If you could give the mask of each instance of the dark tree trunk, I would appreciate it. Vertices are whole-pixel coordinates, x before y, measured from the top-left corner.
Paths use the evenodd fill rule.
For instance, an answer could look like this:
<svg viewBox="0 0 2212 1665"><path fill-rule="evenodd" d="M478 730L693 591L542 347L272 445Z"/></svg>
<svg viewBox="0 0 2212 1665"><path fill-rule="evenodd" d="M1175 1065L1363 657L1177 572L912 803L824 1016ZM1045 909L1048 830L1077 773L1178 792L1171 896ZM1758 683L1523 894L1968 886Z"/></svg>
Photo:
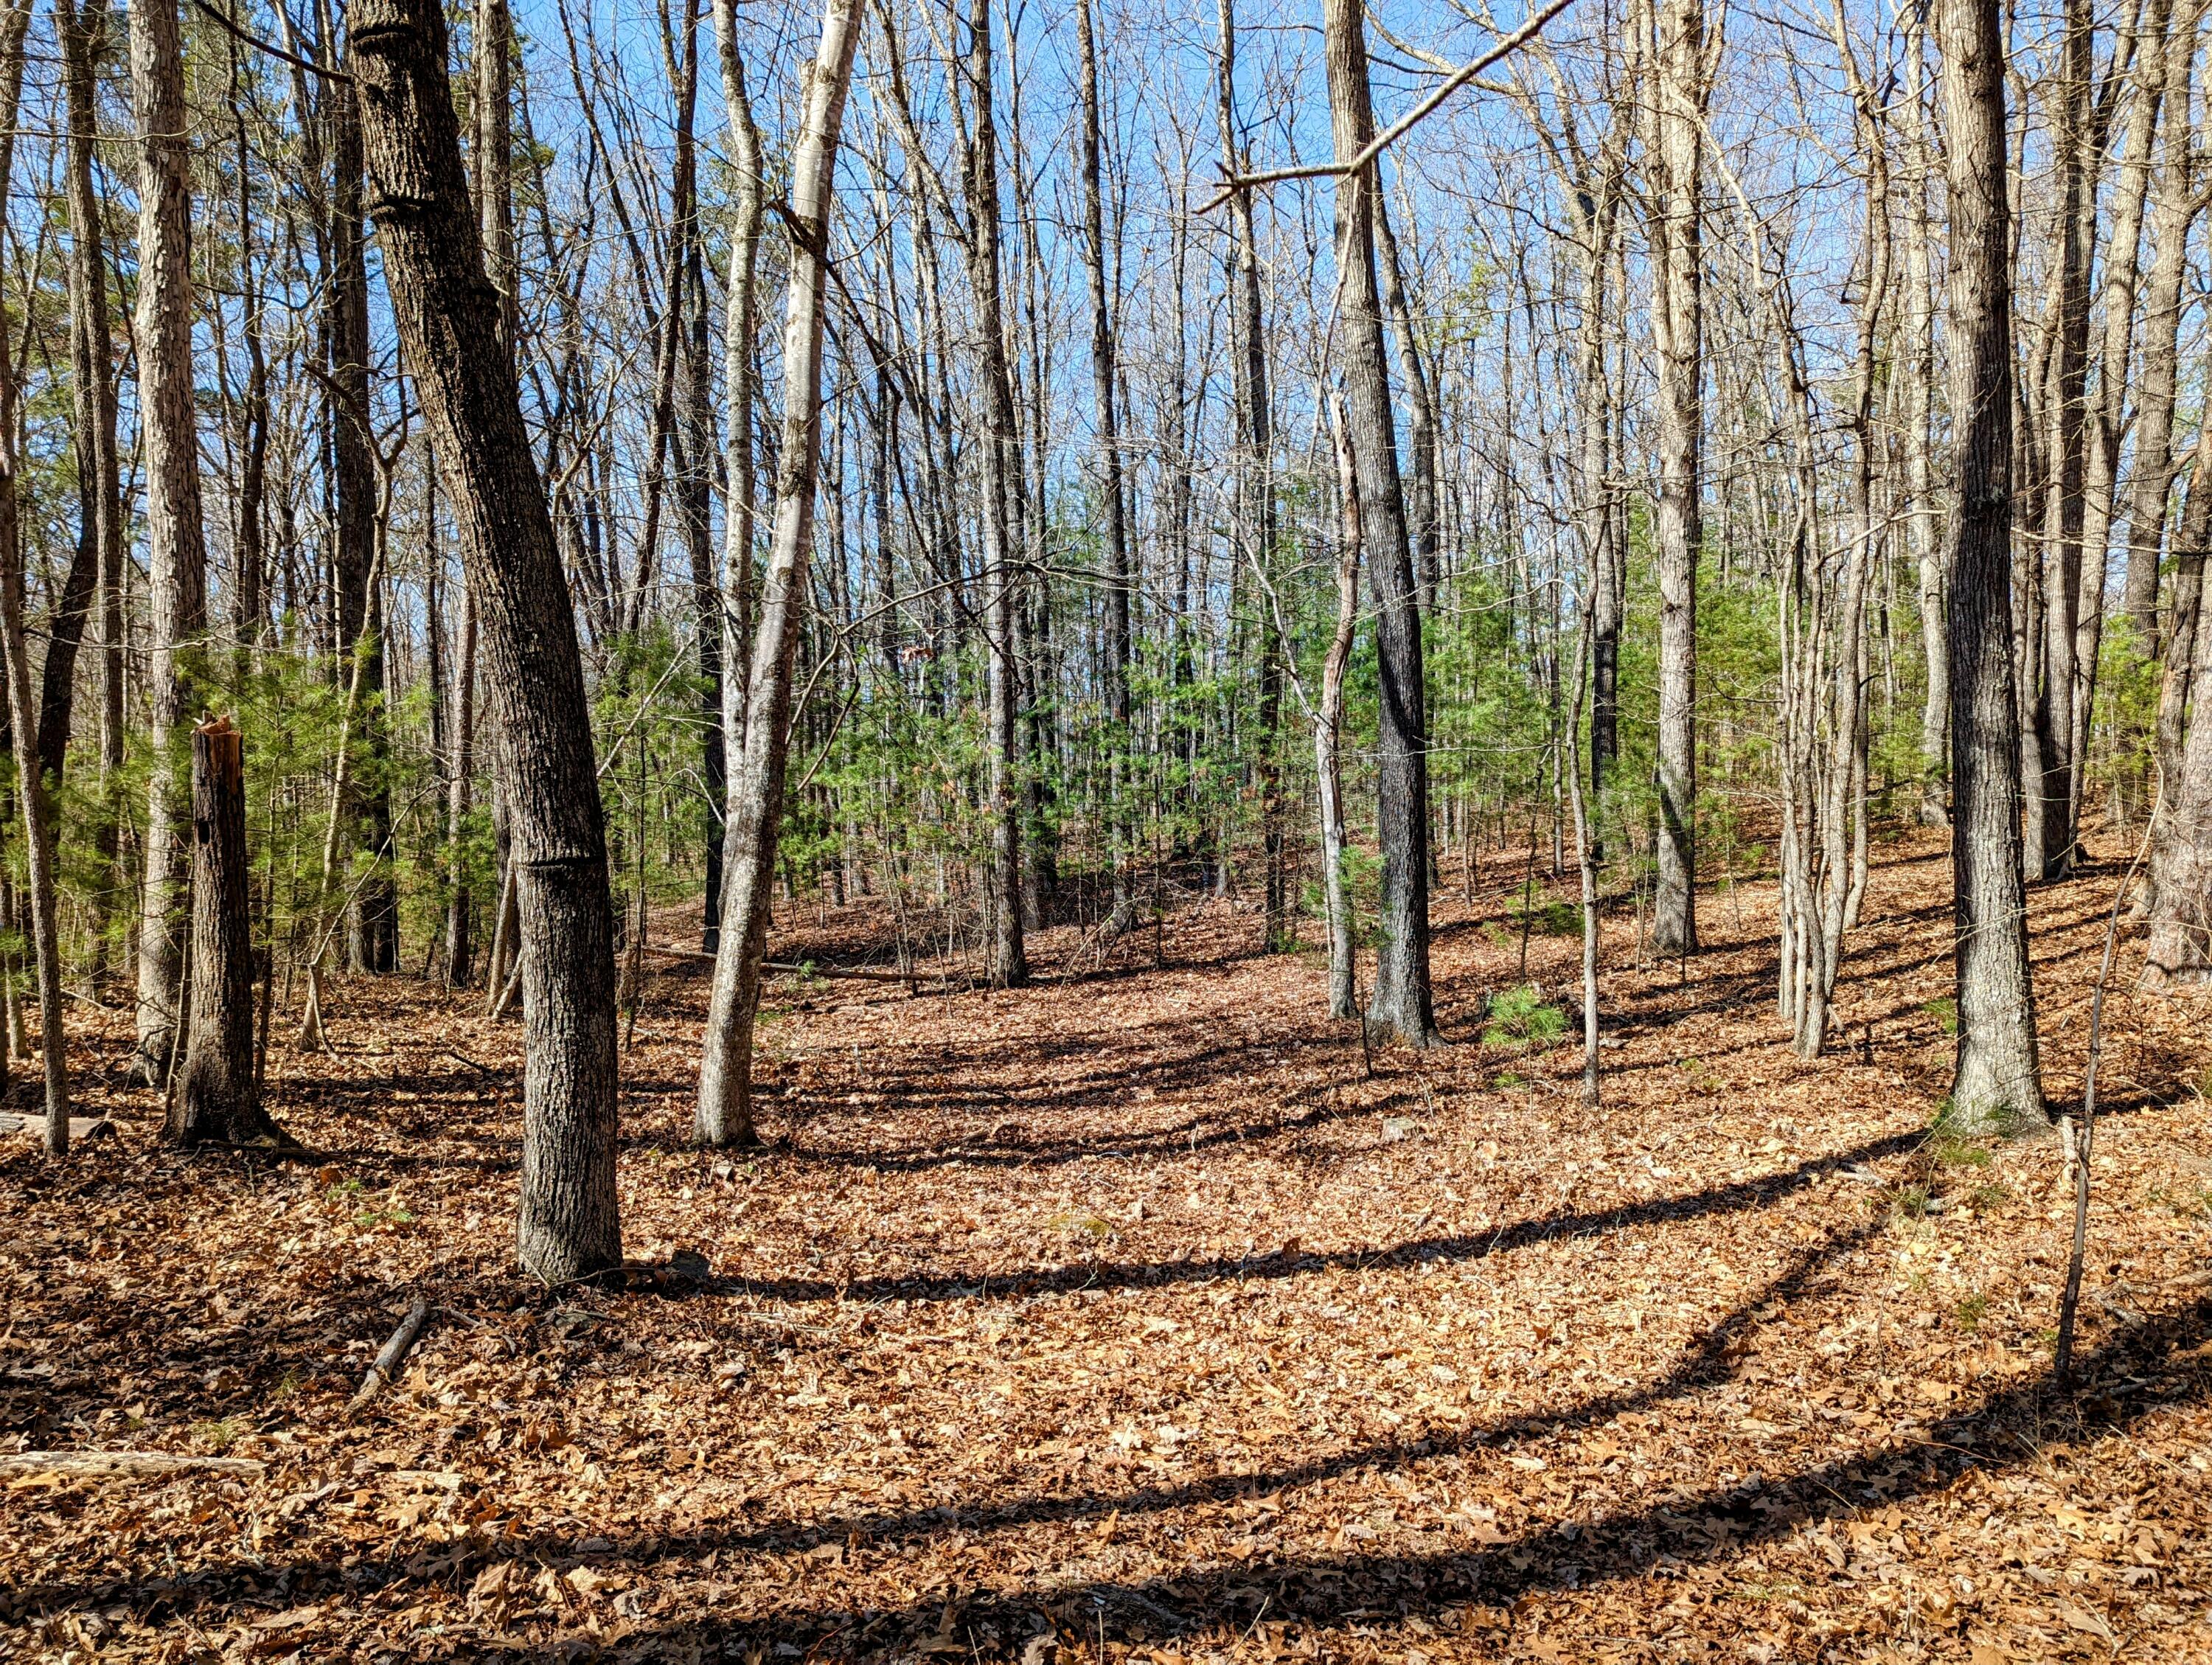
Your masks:
<svg viewBox="0 0 2212 1665"><path fill-rule="evenodd" d="M1018 708L1023 584L1013 545L1013 498L1020 489L1018 428L1006 349L990 0L973 0L964 66L970 103L969 139L964 169L969 222L965 244L976 307L985 422L982 480L988 647L988 702L990 813L993 831L991 980L1000 987L1024 986L1029 976L1023 930L1024 794L1019 752Z"/></svg>
<svg viewBox="0 0 2212 1665"><path fill-rule="evenodd" d="M1950 273L1951 404L1955 428L1955 489L1946 577L1954 806L1954 936L1959 1036L1951 1115L1961 1128L2000 1130L2045 1120L2027 938L2021 854L2020 745L2011 634L2012 353L2010 246L2006 210L2005 66L2001 9L1990 0L1939 0L1936 27L1943 60L1952 235Z"/></svg>
<svg viewBox="0 0 2212 1665"><path fill-rule="evenodd" d="M1257 572L1273 573L1276 536L1271 407L1259 258L1250 193L1239 191L1229 204L1232 240L1232 303L1235 315L1236 396L1238 445L1243 455L1237 477L1238 530ZM1285 676L1284 643L1263 597L1261 610L1258 719L1264 878L1265 942L1271 951L1293 945L1280 747L1282 696ZM1237 138L1234 93L1236 27L1232 0L1219 0L1220 63L1218 113L1224 173L1246 171L1246 148Z"/></svg>
<svg viewBox="0 0 2212 1665"><path fill-rule="evenodd" d="M241 737L225 717L198 725L192 736L192 913L187 1050L164 1131L165 1139L180 1145L289 1145L293 1143L265 1113L254 1066L254 989Z"/></svg>
<svg viewBox="0 0 2212 1665"><path fill-rule="evenodd" d="M356 970L386 973L398 969L398 893L388 864L392 810L389 779L389 727L383 705L385 688L383 624L376 553L378 492L370 402L368 291L366 242L362 207L362 136L351 87L335 82L327 94L331 124L331 222L328 240L332 264L328 333L331 441L336 488L335 568L338 641L343 653L360 659L357 743L363 748L355 778L362 783L356 802L342 807L352 827L356 859L371 871L360 881L348 911L348 960Z"/></svg>
<svg viewBox="0 0 2212 1665"><path fill-rule="evenodd" d="M1130 886L1133 828L1127 803L1132 740L1130 685L1131 634L1130 574L1122 467L1116 405L1117 374L1101 179L1103 140L1097 65L1090 0L1079 0L1078 15L1082 110L1081 157L1084 197L1084 255L1091 304L1091 355L1099 462L1099 489L1106 527L1105 665L1107 719L1111 726L1108 838L1112 884L1111 925L1115 931L1129 930L1134 920Z"/></svg>
<svg viewBox="0 0 2212 1665"><path fill-rule="evenodd" d="M603 818L578 640L544 492L522 418L512 359L501 349L500 299L487 277L459 153L442 8L434 0L354 0L348 16L373 219L378 227L392 313L458 527L481 623L516 866L526 1034L525 1114L517 1255L524 1271L555 1284L614 1269L622 1262L616 1160L617 1112L612 919Z"/></svg>
<svg viewBox="0 0 2212 1665"><path fill-rule="evenodd" d="M1375 263L1374 214L1365 194L1377 188L1373 166L1339 179L1336 200L1336 246L1341 295L1341 355L1352 453L1358 475L1359 523L1376 605L1381 713L1376 801L1383 861L1378 962L1369 1017L1419 1048L1436 1041L1430 975L1429 890L1424 671L1417 580L1408 542L1397 461L1386 349ZM1324 27L1334 152L1340 164L1356 156L1374 135L1362 10L1357 0L1325 0Z"/></svg>

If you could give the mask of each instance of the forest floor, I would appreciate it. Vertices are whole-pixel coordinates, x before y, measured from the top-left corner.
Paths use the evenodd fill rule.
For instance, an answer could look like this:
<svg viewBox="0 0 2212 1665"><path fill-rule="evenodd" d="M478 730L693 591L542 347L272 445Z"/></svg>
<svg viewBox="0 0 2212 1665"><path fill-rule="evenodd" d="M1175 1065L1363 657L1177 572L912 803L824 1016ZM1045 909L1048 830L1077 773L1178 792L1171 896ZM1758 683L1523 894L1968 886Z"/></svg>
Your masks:
<svg viewBox="0 0 2212 1665"><path fill-rule="evenodd" d="M330 1000L334 1054L274 1056L273 1108L321 1156L289 1164L159 1151L155 1096L121 1089L125 1014L74 1051L82 1097L122 1128L52 1171L25 1134L0 1145L0 1449L151 1449L258 1460L259 1474L13 1482L0 1496L0 1656L21 1659L439 1659L1206 1661L2212 1660L2212 1154L2205 1005L2131 993L2141 938L2124 935L2108 1018L2080 1394L2052 1389L2051 1345L2069 1226L2055 1140L1973 1145L1929 1136L1948 1071L1948 866L1940 834L1882 842L1829 1057L1797 1060L1772 1010L1771 884L1703 896L1707 953L1636 970L1632 915L1607 926L1604 1108L1582 1104L1576 1044L1482 1041L1484 996L1519 981L1515 878L1437 903L1438 1050L1376 1049L1323 1018L1318 959L1255 954L1255 915L1209 902L1121 944L1104 966L1072 927L1032 942L1039 985L1010 994L780 979L764 1030L767 1150L727 1157L687 1145L704 975L682 962L654 976L625 1075L621 1185L631 1286L544 1291L508 1271L516 1164L516 1028L419 981L340 980ZM2099 945L2126 852L2105 847L2076 879L2032 891L2046 1083L2057 1101L2078 1095ZM775 953L820 961L888 952L877 913L799 917ZM418 1295L434 1310L401 1382L356 1416L346 1406L374 1350ZM1528 973L1572 1015L1578 939L1537 933Z"/></svg>

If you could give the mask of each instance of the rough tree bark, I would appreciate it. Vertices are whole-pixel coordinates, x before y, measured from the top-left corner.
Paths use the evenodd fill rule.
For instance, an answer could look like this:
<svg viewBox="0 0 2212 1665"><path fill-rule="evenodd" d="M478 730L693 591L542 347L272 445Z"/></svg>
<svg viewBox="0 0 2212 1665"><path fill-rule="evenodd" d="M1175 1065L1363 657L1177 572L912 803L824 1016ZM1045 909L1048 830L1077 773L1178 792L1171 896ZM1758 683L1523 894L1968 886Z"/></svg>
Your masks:
<svg viewBox="0 0 2212 1665"><path fill-rule="evenodd" d="M351 839L352 859L364 868L346 908L346 958L354 970L386 973L398 969L398 898L389 864L392 816L389 776L390 732L385 712L385 650L377 544L379 495L370 400L370 343L367 243L362 204L362 138L356 101L350 84L335 82L326 91L331 169L327 344L331 453L336 488L333 560L339 651L356 663L354 741L362 750L350 800L338 808Z"/></svg>
<svg viewBox="0 0 2212 1665"><path fill-rule="evenodd" d="M2106 211L2110 228L2103 256L2102 332L2096 356L2096 379L2086 414L2087 447L2080 588L2074 656L2076 669L2068 708L2069 767L2065 821L2069 847L2078 836L2102 641L2111 538L2118 508L2120 453L2129 408L2130 375L2135 345L2142 227L2152 185L2154 143L2166 94L2170 0L2142 0L2133 33L2133 97L2124 137L2118 179ZM2142 425L2137 435L2136 471L2163 476L2166 461L2151 426ZM2148 419L2142 392L2136 395L2136 414Z"/></svg>
<svg viewBox="0 0 2212 1665"><path fill-rule="evenodd" d="M2197 188L2195 133L2189 118L2202 5L2191 0L2172 17L2167 40L2166 91L2172 116L2166 121L2152 220L2153 254L2142 308L2142 341L2123 599L2137 656L2154 656L2158 649L2159 562L2176 468L2172 441L2179 369L2177 348L2191 231L2204 204Z"/></svg>
<svg viewBox="0 0 2212 1665"><path fill-rule="evenodd" d="M254 984L241 737L226 717L199 724L192 734L192 955L187 1050L163 1133L167 1142L181 1145L290 1145L264 1109L254 1066Z"/></svg>
<svg viewBox="0 0 2212 1665"><path fill-rule="evenodd" d="M1375 260L1374 216L1366 195L1377 188L1377 171L1373 165L1339 177L1335 210L1340 353L1364 545L1376 606L1381 714L1376 799L1383 860L1378 964L1368 1017L1419 1048L1436 1042L1430 975L1429 877L1425 684L1417 580L1408 541L1397 460L1387 356ZM1325 0L1324 32L1334 153L1340 165L1356 157L1374 136L1363 11L1358 0Z"/></svg>
<svg viewBox="0 0 2212 1665"><path fill-rule="evenodd" d="M1090 0L1078 0L1079 76L1082 111L1080 158L1084 197L1083 256L1090 288L1094 407L1099 454L1099 484L1105 520L1105 674L1107 718L1112 726L1109 839L1111 869L1111 928L1124 933L1135 922L1130 888L1133 829L1125 802L1129 776L1131 625L1128 542L1116 402L1117 369L1101 178L1103 139L1097 64ZM1243 393L1243 365L1239 362L1238 389Z"/></svg>
<svg viewBox="0 0 2212 1665"><path fill-rule="evenodd" d="M1944 64L1948 192L1953 222L1949 284L1954 502L1946 561L1954 818L1954 942L1958 1043L1950 1116L1960 1128L2002 1131L2045 1120L2027 935L2021 853L2020 756L2010 607L2013 417L2010 241L2006 205L2005 67L2002 10L1990 0L1938 0L1936 22Z"/></svg>
<svg viewBox="0 0 2212 1665"><path fill-rule="evenodd" d="M70 0L57 0L54 22L62 52L69 134L65 175L70 235L68 275L70 366L80 516L78 541L53 613L40 680L37 747L42 770L58 781L64 769L74 705L75 670L101 573L111 562L119 568L121 529L116 438L116 401L109 356L112 346L99 198L93 168L97 118L92 21Z"/></svg>
<svg viewBox="0 0 2212 1665"><path fill-rule="evenodd" d="M981 446L982 525L988 617L988 793L993 833L990 980L1000 987L1018 987L1029 981L1022 915L1024 799L1018 725L1019 610L1023 589L1012 546L1012 496L1018 489L1018 430L1003 322L998 163L993 64L991 0L973 0L969 21L970 39L963 65L969 104L963 171L968 219L964 244L975 302L985 428Z"/></svg>
<svg viewBox="0 0 2212 1665"><path fill-rule="evenodd" d="M617 1085L612 924L604 825L579 645L545 495L522 419L512 358L500 350L500 300L487 276L460 157L443 11L436 0L354 0L349 9L350 61L358 89L371 217L379 229L392 310L457 526L478 607L517 875L526 1038L525 1111L517 1255L525 1271L552 1284L617 1268L622 1255L616 1185Z"/></svg>
<svg viewBox="0 0 2212 1665"><path fill-rule="evenodd" d="M14 742L17 796L27 831L25 847L32 931L39 986L44 1069L46 1149L56 1158L67 1154L70 1127L62 970L56 915L54 816L39 747L31 742L39 727L26 631L25 554L18 495L21 471L19 394L8 330L0 325L0 657L4 657L7 711ZM11 0L0 16L0 197L9 186L30 13L29 0Z"/></svg>
<svg viewBox="0 0 2212 1665"><path fill-rule="evenodd" d="M819 463L823 328L835 166L859 27L859 0L827 0L819 48L807 79L803 124L794 149L790 195L791 265L784 338L785 415L778 451L775 510L750 671L751 709L731 779L723 918L705 1031L694 1137L704 1145L734 1145L754 1142L750 1073L753 1034L786 781L795 655L806 594Z"/></svg>
<svg viewBox="0 0 2212 1665"><path fill-rule="evenodd" d="M1258 247L1250 193L1239 191L1229 204L1231 240L1231 306L1235 322L1234 397L1240 465L1237 473L1237 527L1247 556L1262 572L1272 572L1277 532L1272 413ZM1265 941L1270 951L1289 948L1293 940L1285 850L1285 813L1279 748L1285 671L1280 633L1271 629L1261 634L1258 714L1264 879ZM1238 140L1234 85L1237 27L1232 0L1218 0L1220 49L1217 114L1224 173L1240 173L1249 167L1248 147Z"/></svg>
<svg viewBox="0 0 2212 1665"><path fill-rule="evenodd" d="M206 551L202 513L194 400L190 162L180 33L175 0L144 0L129 8L131 76L138 142L140 217L137 338L152 646L148 665L155 751L149 778L143 866L135 1073L145 1083L165 1081L174 1048L182 946L178 926L183 875L179 844L177 738L190 707L205 613Z"/></svg>

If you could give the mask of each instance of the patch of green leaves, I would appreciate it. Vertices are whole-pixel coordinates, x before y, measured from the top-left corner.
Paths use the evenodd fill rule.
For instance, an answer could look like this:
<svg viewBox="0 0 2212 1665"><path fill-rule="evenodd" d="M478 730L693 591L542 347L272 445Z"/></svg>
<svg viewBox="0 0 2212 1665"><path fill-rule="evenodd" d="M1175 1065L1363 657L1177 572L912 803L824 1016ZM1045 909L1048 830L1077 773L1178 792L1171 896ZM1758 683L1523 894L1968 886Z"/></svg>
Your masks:
<svg viewBox="0 0 2212 1665"><path fill-rule="evenodd" d="M1492 994L1488 998L1483 1043L1491 1046L1545 1046L1559 1039L1565 1032L1565 1017L1559 1006L1545 1003L1540 991L1534 985L1524 985Z"/></svg>

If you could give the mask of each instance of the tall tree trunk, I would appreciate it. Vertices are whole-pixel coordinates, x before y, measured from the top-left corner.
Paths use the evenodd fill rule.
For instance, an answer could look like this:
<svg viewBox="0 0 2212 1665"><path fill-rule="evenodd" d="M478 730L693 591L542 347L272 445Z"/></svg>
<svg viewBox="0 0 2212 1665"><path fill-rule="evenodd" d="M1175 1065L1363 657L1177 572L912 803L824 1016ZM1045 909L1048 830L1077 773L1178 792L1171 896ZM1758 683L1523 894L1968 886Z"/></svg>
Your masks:
<svg viewBox="0 0 2212 1665"><path fill-rule="evenodd" d="M1112 303L1109 298L1101 171L1102 130L1097 66L1090 0L1079 0L1078 14L1082 125L1080 161L1084 195L1084 257L1090 289L1094 406L1099 450L1099 483L1106 532L1104 680L1106 714L1110 725L1108 836L1112 888L1110 924L1115 932L1127 931L1135 922L1131 893L1133 828L1129 798L1132 750L1130 679L1131 643L1130 567L1116 398L1118 383Z"/></svg>
<svg viewBox="0 0 2212 1665"><path fill-rule="evenodd" d="M1376 797L1383 865L1377 971L1369 1017L1418 1048L1437 1040L1431 992L1425 683L1417 579L1408 544L1396 453L1386 348L1375 264L1374 212L1366 195L1378 188L1373 165L1338 179L1335 219L1344 386L1358 477L1360 526L1376 605L1381 718ZM1358 0L1324 0L1324 35L1334 152L1340 165L1351 161L1374 136L1362 9Z"/></svg>
<svg viewBox="0 0 2212 1665"><path fill-rule="evenodd" d="M2147 873L2142 910L2153 922L2149 979L2154 982L2195 979L2212 962L2212 944L2202 929L2212 918L2212 726L2200 697L2204 655L2212 650L2212 632L2203 629L2200 617L2205 562L2212 546L2212 422L2200 424L2187 497L2173 535L2175 562L2153 754L2157 797L2163 802Z"/></svg>
<svg viewBox="0 0 2212 1665"><path fill-rule="evenodd" d="M714 0L714 15L729 136L732 212L724 333L726 495L720 591L725 750L744 747L749 710L748 649L752 630L756 471L753 429L757 373L756 355L758 325L757 255L763 226L765 185L760 134L753 115L737 32L735 0Z"/></svg>
<svg viewBox="0 0 2212 1665"><path fill-rule="evenodd" d="M1378 180L1378 187L1370 194L1378 265L1385 307L1396 342L1407 419L1407 447L1412 466L1406 495L1407 527L1419 589L1420 605L1425 613L1435 605L1439 552L1437 456L1438 435L1431 380L1415 330L1395 238Z"/></svg>
<svg viewBox="0 0 2212 1665"><path fill-rule="evenodd" d="M2012 652L2010 590L2013 419L2010 239L2007 216L2005 67L2002 9L1987 0L1937 0L1937 34L1944 61L1948 190L1953 226L1949 277L1950 403L1954 425L1954 503L1947 556L1947 643L1951 683L1957 1054L1950 1116L1961 1128L2000 1130L2045 1120L2027 944L2021 854L2020 753Z"/></svg>
<svg viewBox="0 0 2212 1665"><path fill-rule="evenodd" d="M1602 865L1604 793L1608 771L1618 755L1618 678L1626 558L1620 544L1613 497L1615 430L1612 382L1607 372L1607 276L1618 223L1621 183L1617 144L1609 131L1600 172L1577 192L1583 210L1577 391L1579 404L1579 520L1589 560L1590 739L1589 765L1589 824L1584 832L1589 861Z"/></svg>
<svg viewBox="0 0 2212 1665"><path fill-rule="evenodd" d="M1650 54L1654 88L1649 152L1650 234L1655 270L1651 325L1659 370L1657 446L1660 480L1654 555L1659 592L1657 783L1661 820L1653 929L1655 944L1663 954L1686 955L1698 950L1694 891L1696 843L1696 617L1698 570L1703 538L1701 448L1703 424L1702 133L1711 80L1703 0L1653 0Z"/></svg>
<svg viewBox="0 0 2212 1665"><path fill-rule="evenodd" d="M1917 574L1917 596L1925 676L1920 735L1923 773L1919 813L1923 823L1941 826L1949 820L1943 799L1949 732L1948 675L1944 621L1942 557L1935 495L1932 447L1936 366L1934 339L1935 301L1929 197L1936 161L1929 133L1925 31L1921 13L1908 13L1906 118L1910 151L1905 233L1905 336L1902 344L1905 379L1904 464L1908 540Z"/></svg>
<svg viewBox="0 0 2212 1665"><path fill-rule="evenodd" d="M6 309L0 307L0 658L4 658L7 711L14 744L17 802L23 819L33 942L39 985L46 1114L45 1144L50 1156L65 1156L69 1141L69 1096L54 869L55 819L39 748L32 743L39 729L26 630L25 552L18 495L21 473L19 396ZM10 0L0 16L0 197L9 191L31 9L29 0Z"/></svg>
<svg viewBox="0 0 2212 1665"><path fill-rule="evenodd" d="M784 794L792 716L793 668L806 595L819 464L823 327L835 167L859 27L859 0L827 0L819 49L808 77L802 126L793 151L790 195L791 267L784 334L785 414L778 451L775 518L750 680L752 706L731 781L724 915L705 1031L694 1136L701 1144L720 1146L755 1142L751 1108L752 1042Z"/></svg>
<svg viewBox="0 0 2212 1665"><path fill-rule="evenodd" d="M1255 571L1266 577L1275 571L1276 517L1272 408L1258 246L1250 193L1239 191L1231 200L1232 308L1235 319L1235 398L1240 465L1237 474L1237 528ZM1285 679L1285 646L1279 630L1264 627L1261 632L1258 715L1264 880L1265 942L1271 951L1293 946L1280 745L1282 695ZM1218 114L1224 173L1242 173L1249 161L1246 146L1238 140L1234 87L1236 24L1232 0L1218 0L1220 45Z"/></svg>
<svg viewBox="0 0 2212 1665"><path fill-rule="evenodd" d="M54 611L40 681L36 749L42 771L58 781L64 769L72 721L76 664L112 542L118 567L121 532L115 397L109 355L112 349L100 204L92 168L97 125L90 20L79 14L72 0L56 0L55 27L61 47L70 137L64 172L71 234L68 274L73 419L80 514L77 544Z"/></svg>
<svg viewBox="0 0 2212 1665"><path fill-rule="evenodd" d="M988 811L993 839L990 978L998 987L1019 987L1029 981L1022 920L1024 799L1018 720L1022 581L1012 543L1012 498L1018 486L1018 429L1006 349L990 0L972 0L964 66L970 108L963 171L969 219L965 245L976 308L985 432L982 445L983 533L988 614Z"/></svg>
<svg viewBox="0 0 2212 1665"><path fill-rule="evenodd" d="M2133 36L2133 100L2124 138L2118 181L2111 199L2102 284L2103 322L2094 385L2085 417L2087 444L2081 585L2075 644L2075 674L2068 712L2069 774L2066 823L2069 847L2078 834L2102 638L2111 536L2118 507L2119 468L2135 335L2142 225L2152 181L2154 142L2166 94L2170 0L2142 0ZM2148 430L2138 434L2136 471L2163 474L2164 459Z"/></svg>
<svg viewBox="0 0 2212 1665"><path fill-rule="evenodd" d="M478 632L474 590L465 572L461 585L461 607L449 705L450 752L447 791L447 902L446 978L449 987L466 987L471 977L475 915L468 850L473 802ZM428 504L434 559L443 565L442 544L437 539L434 498ZM437 465L433 458L431 480L434 481Z"/></svg>
<svg viewBox="0 0 2212 1665"><path fill-rule="evenodd" d="M1331 392L1330 425L1337 469L1340 525L1336 566L1337 609L1334 633L1323 661L1320 708L1314 722L1325 909L1329 947L1329 1012L1336 1019L1358 1018L1355 965L1356 941L1346 868L1346 830L1340 763L1345 677L1354 641L1357 618L1362 530L1357 470L1341 393Z"/></svg>
<svg viewBox="0 0 2212 1665"><path fill-rule="evenodd" d="M2054 138L2058 187L2054 340L2046 422L2048 442L2042 532L2041 675L2033 700L2034 761L2027 774L2038 794L2029 801L2023 858L2028 877L2055 880L2070 869L2073 858L2072 801L2075 759L2071 746L2072 711L2080 667L2075 636L2083 606L2084 541L2087 459L2087 379L2092 274L2097 216L2091 102L2093 15L2089 0L2066 0Z"/></svg>
<svg viewBox="0 0 2212 1665"><path fill-rule="evenodd" d="M163 1083L174 1048L182 945L178 927L185 874L179 859L178 739L200 675L200 639L204 630L206 560L194 398L190 156L177 0L143 0L130 8L131 76L138 138L140 217L137 338L152 643L149 667L156 752L150 769L143 873L135 1069L141 1080Z"/></svg>
<svg viewBox="0 0 2212 1665"><path fill-rule="evenodd" d="M2178 343L2190 233L2204 204L2198 191L2194 131L2189 116L2202 5L2190 0L2170 21L2167 40L2166 97L2170 115L2166 122L2160 170L2152 216L2153 257L2142 303L2142 370L2139 375L2123 600L2137 656L2150 657L2158 652L2159 563L2175 474L2172 440L2179 380Z"/></svg>
<svg viewBox="0 0 2212 1665"><path fill-rule="evenodd" d="M352 0L349 52L359 93L371 213L379 230L392 310L458 526L483 623L503 776L510 798L526 1026L525 1114L517 1255L525 1272L554 1284L609 1271L622 1262L615 1166L617 1112L612 926L604 826L580 650L546 500L523 422L512 360L500 349L500 300L487 276L460 157L442 8L434 0Z"/></svg>
<svg viewBox="0 0 2212 1665"><path fill-rule="evenodd" d="M360 120L351 86L335 82L325 93L330 123L331 167L328 342L331 447L336 486L334 557L337 637L341 651L359 667L354 738L364 753L355 771L356 799L338 807L351 835L354 860L363 869L347 910L347 960L355 970L381 973L398 969L398 891L391 870L390 730L384 707L386 678L380 564L375 558L380 512L375 442L372 428L367 246L362 210L362 144Z"/></svg>

